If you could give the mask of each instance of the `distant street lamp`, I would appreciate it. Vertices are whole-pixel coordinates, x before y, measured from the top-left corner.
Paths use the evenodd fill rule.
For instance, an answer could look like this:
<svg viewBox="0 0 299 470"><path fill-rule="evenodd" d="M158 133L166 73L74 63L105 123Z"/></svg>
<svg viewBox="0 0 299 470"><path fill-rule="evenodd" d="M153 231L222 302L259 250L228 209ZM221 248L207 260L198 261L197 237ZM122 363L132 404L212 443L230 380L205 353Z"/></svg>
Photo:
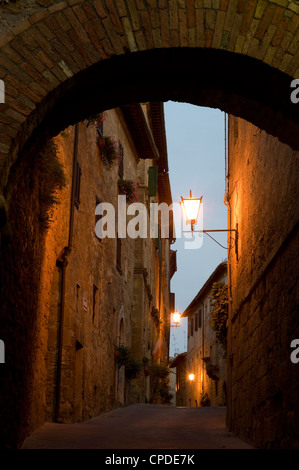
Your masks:
<svg viewBox="0 0 299 470"><path fill-rule="evenodd" d="M238 258L238 224L236 224L236 229L224 229L202 230L194 230L194 225L196 225L203 196L199 198L193 198L191 190L190 191L190 198L185 198L181 197L181 206L186 220L186 224L191 224L191 232L187 233L199 233L222 232L235 232L235 249L237 260ZM214 238L209 235L213 240L223 248L228 249L218 243Z"/></svg>
<svg viewBox="0 0 299 470"><path fill-rule="evenodd" d="M188 376L189 380L192 381L194 380L195 376L193 373L190 373Z"/></svg>

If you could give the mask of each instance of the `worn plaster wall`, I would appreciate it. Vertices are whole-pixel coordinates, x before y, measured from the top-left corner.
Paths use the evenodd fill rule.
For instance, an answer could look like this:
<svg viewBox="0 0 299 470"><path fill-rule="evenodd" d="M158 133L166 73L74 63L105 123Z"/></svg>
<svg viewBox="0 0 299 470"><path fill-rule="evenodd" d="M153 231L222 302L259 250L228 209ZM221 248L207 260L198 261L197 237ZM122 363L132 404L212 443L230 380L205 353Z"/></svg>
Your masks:
<svg viewBox="0 0 299 470"><path fill-rule="evenodd" d="M291 340L299 337L298 296L298 180L299 154L269 135L243 120L229 116L229 225L234 229L238 223L239 235L237 260L234 248L229 253L229 275L231 283L231 300L228 346L229 366L228 370L229 390L229 410L228 421L229 427L256 446L270 448L299 447L299 407L298 403L299 383L299 365L290 362Z"/></svg>

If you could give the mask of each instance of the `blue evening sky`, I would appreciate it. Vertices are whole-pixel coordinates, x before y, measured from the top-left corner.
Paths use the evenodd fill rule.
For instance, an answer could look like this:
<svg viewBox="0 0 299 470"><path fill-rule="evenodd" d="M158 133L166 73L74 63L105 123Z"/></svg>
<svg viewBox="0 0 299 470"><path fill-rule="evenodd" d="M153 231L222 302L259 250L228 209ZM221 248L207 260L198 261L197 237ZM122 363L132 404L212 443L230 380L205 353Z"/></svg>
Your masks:
<svg viewBox="0 0 299 470"><path fill-rule="evenodd" d="M188 197L191 189L193 198L203 196L203 229L225 229L227 225L227 210L224 204L225 180L225 151L224 128L224 113L217 109L205 108L183 103L165 102L164 106L170 179L173 202L180 202L181 196ZM195 249L184 249L184 243L187 239L179 238L171 248L177 251L177 270L171 281L171 291L175 292L176 310L182 313L193 299L208 278L219 264L226 259L227 252L203 233L202 247ZM180 328L171 328L171 335L170 356L186 351L186 319L182 319ZM223 245L227 246L226 233L210 234Z"/></svg>

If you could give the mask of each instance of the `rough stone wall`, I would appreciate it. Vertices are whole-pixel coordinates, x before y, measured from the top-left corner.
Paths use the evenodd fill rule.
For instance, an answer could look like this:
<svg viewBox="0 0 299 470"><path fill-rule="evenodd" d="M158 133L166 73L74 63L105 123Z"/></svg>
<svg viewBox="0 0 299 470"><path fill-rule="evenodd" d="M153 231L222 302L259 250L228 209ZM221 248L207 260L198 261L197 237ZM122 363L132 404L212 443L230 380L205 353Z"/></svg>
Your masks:
<svg viewBox="0 0 299 470"><path fill-rule="evenodd" d="M45 249L45 205L50 195L50 185L47 192L43 189L44 183L52 180L53 176L45 158L41 159L39 155L31 155L27 154L20 163L14 167L5 197L10 202L8 214L12 231L8 244L1 247L0 267L1 311L0 332L6 347L6 362L1 368L0 398L1 402L0 429L1 429L0 446L15 447L21 444L26 435L43 423L45 391L44 386L46 379L45 354L47 346L47 317L41 306L49 303L48 293L44 285L49 279L52 272L42 270L43 264L47 265L49 256Z"/></svg>
<svg viewBox="0 0 299 470"><path fill-rule="evenodd" d="M78 149L78 160L81 166L80 205L74 211L73 244L66 269L66 284L61 387L59 420L64 422L85 420L109 409L116 404L114 348L117 343L119 313L122 309L127 346L131 347L131 312L134 271L134 241L128 237L122 240L121 255L121 272L116 267L116 239L103 238L100 242L95 235L95 217L96 197L102 202L110 202L117 211L118 185L118 165L108 171L101 161L96 142L96 130L94 126L86 127L86 121L79 124ZM104 135L112 136L121 142L124 150L124 178L137 179L137 161L115 110L106 113L104 124ZM55 358L57 347L57 307L59 303L59 291L56 274L52 284L52 305L53 317L51 323L53 333L51 339L55 341L49 344L49 366L48 373L51 378L47 392L48 408L48 418L52 413L51 407L54 401L55 385ZM73 141L74 129L70 128L58 137L69 165L72 168L73 147L68 145L69 140ZM69 202L64 205L64 212L69 214ZM58 222L61 227L63 222L61 217ZM64 228L68 233L68 225ZM60 245L61 251L65 245ZM49 237L53 237L50 230Z"/></svg>
<svg viewBox="0 0 299 470"><path fill-rule="evenodd" d="M135 263L134 286L134 302L132 312L132 348L134 355L144 366L144 370L131 385L131 398L138 402L149 402L154 400L151 384L151 364L156 363L162 363L167 366L168 361L169 339L169 303L170 285L169 262L169 239L161 239L161 259L157 247L156 239L148 238L140 238L135 240ZM154 162L150 160L143 160L138 163L138 173L140 181L139 194L139 200L148 208L147 217L148 236L150 233L150 202L159 202L158 196L148 198L148 169ZM157 317L153 316L153 309L157 309ZM142 360L146 358L146 363Z"/></svg>
<svg viewBox="0 0 299 470"><path fill-rule="evenodd" d="M230 315L228 344L230 363L228 370L229 386L229 410L228 423L231 429L258 447L299 447L299 410L298 399L299 383L298 364L293 364L290 359L290 342L299 337L298 304L298 161L299 154L269 135L243 120L229 116L229 222L232 228L239 226L238 261L233 248L229 256L229 272L232 288L231 292L232 300Z"/></svg>

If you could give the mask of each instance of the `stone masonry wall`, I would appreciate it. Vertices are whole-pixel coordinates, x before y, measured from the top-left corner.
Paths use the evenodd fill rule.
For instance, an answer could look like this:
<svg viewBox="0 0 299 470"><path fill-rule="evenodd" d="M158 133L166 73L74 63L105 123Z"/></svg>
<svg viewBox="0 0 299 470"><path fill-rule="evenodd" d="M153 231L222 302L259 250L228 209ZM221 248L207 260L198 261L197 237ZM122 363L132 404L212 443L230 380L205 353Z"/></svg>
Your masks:
<svg viewBox="0 0 299 470"><path fill-rule="evenodd" d="M238 261L233 248L229 255L229 273L231 281L231 302L228 344L229 366L228 370L229 392L229 407L228 424L230 428L257 447L268 448L290 448L299 446L299 407L298 403L299 381L299 365L290 362L291 340L299 337L298 296L298 180L299 154L269 135L243 120L229 116L229 222L232 228L239 226Z"/></svg>
<svg viewBox="0 0 299 470"><path fill-rule="evenodd" d="M118 343L117 335L120 311L123 317L126 346L131 347L131 309L133 298L134 258L135 249L133 240L128 237L122 240L121 253L121 269L117 269L116 238L103 238L100 242L95 233L95 209L97 200L112 203L117 215L118 181L118 161L110 171L103 166L96 143L96 130L94 126L87 127L86 121L79 124L78 150L78 160L82 171L80 189L80 206L74 209L74 222L72 250L69 256L66 271L65 311L64 318L61 386L59 420L64 422L81 421L99 414L110 409L117 404L116 389L116 366L114 358L114 348ZM57 344L57 313L60 295L57 275L53 279L51 287L52 295L51 313L49 326L52 333L48 345L47 417L51 420L55 398L55 383ZM136 180L137 174L137 161L115 110L107 111L104 123L104 135L111 136L122 144L124 151L124 178ZM74 129L70 128L59 135L59 142L69 167L72 167L73 148L67 142L73 142ZM53 234L51 229L48 234L50 247L53 251ZM69 214L69 200L64 206L64 214ZM57 212L58 224L62 225L64 218ZM65 245L59 245L61 251ZM68 232L67 224L64 229Z"/></svg>

